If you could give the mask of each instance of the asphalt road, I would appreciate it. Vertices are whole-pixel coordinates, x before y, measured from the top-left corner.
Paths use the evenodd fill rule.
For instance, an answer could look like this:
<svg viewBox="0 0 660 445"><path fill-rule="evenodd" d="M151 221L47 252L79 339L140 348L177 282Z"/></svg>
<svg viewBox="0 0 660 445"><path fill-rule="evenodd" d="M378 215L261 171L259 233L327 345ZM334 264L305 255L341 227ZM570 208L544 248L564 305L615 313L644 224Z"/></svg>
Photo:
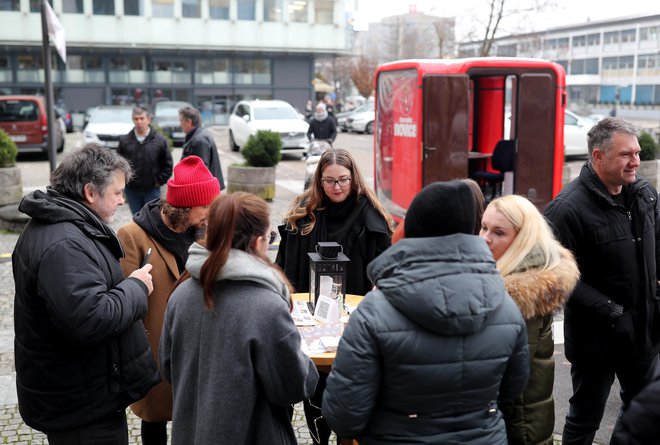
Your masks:
<svg viewBox="0 0 660 445"><path fill-rule="evenodd" d="M285 155L277 168L277 187L276 198L271 204L273 224L279 221L294 197L303 190L305 163L297 156ZM561 434L570 396L572 392L570 380L570 366L563 353L563 334L561 330L561 313L556 317L555 328L555 352L556 368L554 394L555 400L555 434ZM373 136L340 133L333 146L350 150L368 182L373 184ZM47 185L50 172L48 161L41 155L21 155L18 164L21 169L25 192ZM601 428L597 433L595 443L607 444L620 407L618 382L614 382ZM212 127L221 156L221 160L224 170L232 163L242 161L242 156L229 150L227 127ZM82 147L82 136L79 132L67 135L65 152L57 158ZM584 160L574 160L569 162L575 175ZM181 148L176 148L172 153L176 163L180 158ZM120 218L120 223L130 217L130 212ZM121 211L127 213L127 207Z"/></svg>

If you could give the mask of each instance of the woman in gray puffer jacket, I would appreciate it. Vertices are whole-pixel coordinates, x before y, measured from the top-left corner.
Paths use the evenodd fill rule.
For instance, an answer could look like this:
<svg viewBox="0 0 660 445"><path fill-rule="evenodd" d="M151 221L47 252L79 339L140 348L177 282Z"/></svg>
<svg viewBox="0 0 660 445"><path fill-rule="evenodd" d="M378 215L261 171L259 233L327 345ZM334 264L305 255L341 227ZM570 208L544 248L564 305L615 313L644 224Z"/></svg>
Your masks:
<svg viewBox="0 0 660 445"><path fill-rule="evenodd" d="M527 338L525 325L519 310L505 289L490 252L484 241L473 235L476 215L473 194L465 183L454 181L448 183L434 183L423 189L412 202L405 220L405 238L376 258L368 267L368 274L378 288L368 294L351 317L342 337L323 399L323 414L331 428L341 437L356 437L361 444L464 444L507 445L505 426L497 400L510 400L518 396L525 386L529 372Z"/></svg>

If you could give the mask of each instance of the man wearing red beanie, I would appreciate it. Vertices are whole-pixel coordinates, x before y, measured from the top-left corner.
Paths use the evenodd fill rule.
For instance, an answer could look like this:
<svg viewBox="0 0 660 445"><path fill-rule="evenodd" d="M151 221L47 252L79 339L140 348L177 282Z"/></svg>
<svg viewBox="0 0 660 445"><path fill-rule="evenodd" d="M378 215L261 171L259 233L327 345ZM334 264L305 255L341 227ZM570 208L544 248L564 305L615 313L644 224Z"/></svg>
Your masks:
<svg viewBox="0 0 660 445"><path fill-rule="evenodd" d="M126 255L120 262L125 275L136 269L134 265L140 266L150 249L152 253L147 261L153 265L152 271L154 290L149 298L147 312L143 321L155 360L158 364L158 351L164 315L168 299L176 282L183 272L188 255L188 248L193 242L204 238L207 212L212 202L220 193L220 186L217 178L213 176L200 158L193 155L183 159L174 168L174 177L168 181L166 198L150 202L133 216L133 220L117 231ZM146 445L167 443L166 426L172 415L172 390L169 384L163 381L151 390L145 398L131 405L133 412L142 419L142 442Z"/></svg>

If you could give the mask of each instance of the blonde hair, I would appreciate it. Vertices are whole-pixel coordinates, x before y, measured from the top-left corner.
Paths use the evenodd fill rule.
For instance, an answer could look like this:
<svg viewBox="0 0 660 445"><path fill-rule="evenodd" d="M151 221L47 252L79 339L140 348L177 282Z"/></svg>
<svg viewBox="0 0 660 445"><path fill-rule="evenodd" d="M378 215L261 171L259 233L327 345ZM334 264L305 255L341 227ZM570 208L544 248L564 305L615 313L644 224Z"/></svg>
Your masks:
<svg viewBox="0 0 660 445"><path fill-rule="evenodd" d="M560 259L561 246L554 236L544 217L538 210L527 198L516 195L507 195L495 199L488 206L499 212L516 230L517 234L510 246L497 262L497 267L503 277L512 273L530 268L552 269L559 265Z"/></svg>

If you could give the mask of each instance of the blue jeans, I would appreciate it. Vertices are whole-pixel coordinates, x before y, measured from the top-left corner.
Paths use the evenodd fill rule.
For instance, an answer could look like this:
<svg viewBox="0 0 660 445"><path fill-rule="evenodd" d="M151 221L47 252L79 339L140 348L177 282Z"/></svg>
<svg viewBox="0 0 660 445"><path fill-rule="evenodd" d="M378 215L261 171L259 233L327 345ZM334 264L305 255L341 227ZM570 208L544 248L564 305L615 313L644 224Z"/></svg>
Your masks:
<svg viewBox="0 0 660 445"><path fill-rule="evenodd" d="M155 199L161 198L161 193L160 188L156 188L146 191L139 191L128 188L126 188L125 191L127 199L130 209L133 214L137 213L145 204Z"/></svg>

